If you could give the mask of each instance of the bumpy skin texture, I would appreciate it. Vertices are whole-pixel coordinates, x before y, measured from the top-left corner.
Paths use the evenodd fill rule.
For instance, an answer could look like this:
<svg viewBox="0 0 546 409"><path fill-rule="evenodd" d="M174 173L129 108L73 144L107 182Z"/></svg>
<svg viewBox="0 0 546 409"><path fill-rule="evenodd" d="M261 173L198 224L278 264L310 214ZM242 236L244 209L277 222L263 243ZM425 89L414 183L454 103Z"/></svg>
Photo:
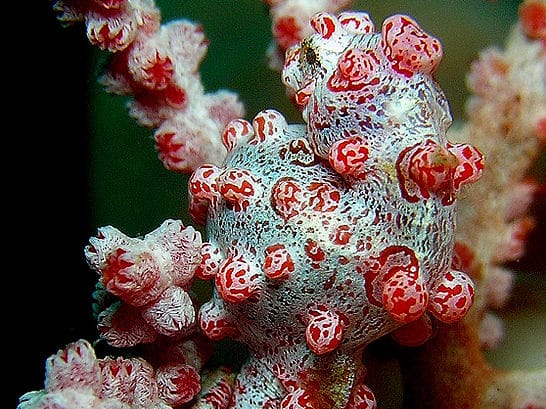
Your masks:
<svg viewBox="0 0 546 409"><path fill-rule="evenodd" d="M229 155L223 166L203 165L190 177L191 213L195 221L206 225L209 241L202 245L202 264L196 276L215 281L214 297L200 308L199 321L202 331L214 341L228 336L247 344L252 355L237 377L232 408L374 408L373 393L363 384L362 350L372 341L396 330L396 338L414 346L425 340L416 328L428 328L437 320L448 323L462 319L472 304L474 287L468 276L452 267L455 199L462 185L479 179L483 165L482 155L472 146L447 142L446 131L452 121L445 98L432 76L442 56L439 41L423 32L411 18L398 15L388 18L377 33L366 13L344 12L337 16L320 12L310 21L315 33L288 51L282 78L302 110L306 125L288 125L281 114L269 109L258 114L251 123L241 119L228 123L222 138Z"/></svg>

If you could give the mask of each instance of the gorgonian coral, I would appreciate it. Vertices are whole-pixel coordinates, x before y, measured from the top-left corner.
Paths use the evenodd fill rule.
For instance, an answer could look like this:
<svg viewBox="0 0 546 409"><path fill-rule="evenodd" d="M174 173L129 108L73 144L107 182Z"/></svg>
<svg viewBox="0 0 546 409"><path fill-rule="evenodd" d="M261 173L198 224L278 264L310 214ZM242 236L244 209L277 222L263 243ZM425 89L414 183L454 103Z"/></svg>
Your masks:
<svg viewBox="0 0 546 409"><path fill-rule="evenodd" d="M161 25L160 13L153 1L146 0L136 1L82 1L60 0L55 3L55 9L59 11L61 21L67 25L81 21L85 23L89 40L94 44L113 53L113 57L108 69L102 76L100 80L108 92L135 97L129 104L130 113L141 125L154 129L154 138L159 157L167 169L178 172L190 171L203 162L221 163L226 151L216 137L228 120L245 114L236 94L223 90L206 94L200 79L198 68L207 51L207 42L201 26L183 18Z"/></svg>
<svg viewBox="0 0 546 409"><path fill-rule="evenodd" d="M99 275L94 304L100 339L119 352L99 360L88 341L75 341L47 360L45 389L21 396L19 408L308 408L368 409L377 407L362 355L370 344L389 335L406 348L395 349L405 379L406 403L412 407L539 408L545 402L543 373L500 373L484 363L480 348L498 342L498 323L487 310L504 305L513 277L502 263L520 256L533 220L526 214L538 185L523 178L544 137L544 1L526 1L506 52L490 49L474 64L468 81L475 96L469 101L469 123L453 130L448 103L434 76L443 54L440 41L423 30L412 17L398 14L387 18L378 29L366 12L342 11L350 2L269 1L276 45L269 50L270 66L279 69L288 94L301 112L304 124L291 124L275 109L264 109L247 121L237 97L228 91L206 94L197 73L208 43L200 27L185 19L162 24L154 1L59 1L54 3L63 23L85 22L90 42L113 54L101 81L107 91L132 97L128 110L140 124L154 129L155 148L167 169L188 174L189 214L206 235L172 218L142 237L130 237L111 226L101 227L85 248L87 263ZM248 348L249 354L240 368L227 367L214 356L214 342L231 337ZM212 283L212 297L200 300L192 291L196 279ZM479 199L493 193L497 199L484 206ZM491 171L490 162L503 164L504 172ZM425 389L415 373L430 378Z"/></svg>

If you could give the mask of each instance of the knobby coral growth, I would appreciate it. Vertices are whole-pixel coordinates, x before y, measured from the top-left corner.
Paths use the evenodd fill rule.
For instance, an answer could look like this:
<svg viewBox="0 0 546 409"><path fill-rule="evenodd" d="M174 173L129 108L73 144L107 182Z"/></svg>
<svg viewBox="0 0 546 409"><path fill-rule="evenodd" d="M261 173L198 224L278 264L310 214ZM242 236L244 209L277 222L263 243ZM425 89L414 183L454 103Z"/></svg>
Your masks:
<svg viewBox="0 0 546 409"><path fill-rule="evenodd" d="M440 41L423 31L413 18L393 14L377 30L367 12L340 11L349 1L269 1L276 44L269 52L271 66L282 70L282 81L301 112L305 124L289 124L280 112L267 108L248 121L236 96L230 92L204 93L197 70L206 50L206 40L200 27L184 19L161 25L159 11L151 0L56 1L62 23L85 22L90 42L112 52L111 64L101 80L108 91L134 97L128 109L141 125L153 128L158 155L168 169L189 174L189 214L206 235L171 218L146 236L131 238L111 226L101 227L84 250L89 265L98 275L95 309L100 338L121 353L100 359L85 339L72 343L47 360L45 389L22 395L18 409L45 408L316 408L375 409L375 396L368 386L362 354L369 344L387 335L409 348L400 356L411 407L544 408L544 374L499 373L484 363L481 347L496 342L479 331L490 318L488 308L501 306L507 296L491 290L500 278L510 288L510 275L501 264L522 254L525 231L532 225L526 211L535 185L523 182L524 173L540 149L546 115L544 76L545 2L528 0L521 8L521 21L510 37L506 51L487 50L473 68L469 80L476 97L469 102L469 122L453 130L447 100L433 77L443 55ZM247 345L250 354L240 370L210 364L215 342L227 337ZM212 297L203 303L191 292L195 279L212 281ZM507 207L513 192L524 194L521 203ZM485 162L503 166L504 174L483 166ZM427 389L415 383L424 375L430 380ZM488 194L496 197L483 207L480 199Z"/></svg>

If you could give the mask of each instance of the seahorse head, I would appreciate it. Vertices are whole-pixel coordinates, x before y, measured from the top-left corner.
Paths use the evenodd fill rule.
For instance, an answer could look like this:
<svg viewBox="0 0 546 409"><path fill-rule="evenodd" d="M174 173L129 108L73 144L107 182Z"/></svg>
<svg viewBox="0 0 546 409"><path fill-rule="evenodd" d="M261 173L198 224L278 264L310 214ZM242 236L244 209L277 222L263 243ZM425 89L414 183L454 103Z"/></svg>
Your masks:
<svg viewBox="0 0 546 409"><path fill-rule="evenodd" d="M439 40L425 33L411 17L400 15L391 16L384 21L380 32L376 32L373 23L366 12L343 12L336 16L326 13L318 13L309 21L315 33L287 50L282 79L302 111L303 117L308 127L309 139L317 155L327 159L331 146L339 140L356 137L362 139L371 147L383 151L384 146L403 140L403 145L412 145L426 139L432 139L441 144L446 143L445 134L451 123L451 116L445 96L433 77L435 71L442 57L442 48Z"/></svg>

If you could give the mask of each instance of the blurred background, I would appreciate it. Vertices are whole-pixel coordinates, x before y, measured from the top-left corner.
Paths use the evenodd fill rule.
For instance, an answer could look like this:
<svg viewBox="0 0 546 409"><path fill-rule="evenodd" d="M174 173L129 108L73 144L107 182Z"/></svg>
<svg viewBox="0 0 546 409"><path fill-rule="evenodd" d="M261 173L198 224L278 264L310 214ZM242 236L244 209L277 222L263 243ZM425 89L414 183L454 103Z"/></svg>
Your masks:
<svg viewBox="0 0 546 409"><path fill-rule="evenodd" d="M96 80L107 61L107 54L89 45L82 26L62 28L56 20L49 1L42 1L40 7L40 29L35 46L46 53L37 61L30 92L41 99L37 116L29 119L31 131L20 147L30 150L31 176L22 176L17 203L29 204L31 209L20 210L22 222L13 252L18 261L14 275L17 289L12 328L12 349L18 354L15 368L15 401L24 392L43 388L44 360L66 344L81 338L96 339L95 323L91 310L91 296L97 276L87 268L82 249L99 226L112 225L131 236L148 233L168 218L180 218L187 224L192 224L187 212L187 177L167 171L158 159L154 148L151 130L140 127L127 115L125 98L106 94ZM299 114L285 96L279 73L267 68L266 51L272 39L268 7L259 0L174 1L156 0L165 21L183 17L201 23L210 42L208 53L201 67L202 82L208 92L224 88L238 93L246 108L246 118L250 119L261 109L273 108L283 112L290 122L301 122ZM388 15L399 13L412 15L426 31L440 39L444 48L444 57L436 76L448 97L455 121L465 119L464 103L468 95L465 79L469 64L483 48L492 45L502 46L511 26L516 20L519 1L450 0L376 1L354 1L352 9L367 10L378 27ZM498 349L487 354L488 359L503 369L546 366L545 293L546 261L544 217L546 205L544 198L534 210L540 222L530 238L527 256L510 266L519 272L511 302L500 314L506 325L506 340ZM544 182L545 178L543 155L533 172Z"/></svg>

